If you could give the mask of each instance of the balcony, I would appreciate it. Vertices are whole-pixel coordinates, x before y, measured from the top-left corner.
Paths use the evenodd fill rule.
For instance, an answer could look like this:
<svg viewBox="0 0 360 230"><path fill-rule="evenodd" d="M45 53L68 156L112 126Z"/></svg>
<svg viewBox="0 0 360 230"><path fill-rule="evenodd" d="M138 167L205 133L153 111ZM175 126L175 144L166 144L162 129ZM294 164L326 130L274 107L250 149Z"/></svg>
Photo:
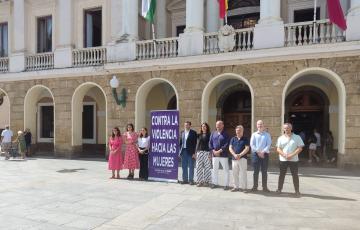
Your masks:
<svg viewBox="0 0 360 230"><path fill-rule="evenodd" d="M27 56L25 59L25 70L28 71L33 71L42 70L53 69L54 67L54 54L49 52L50 53L41 53L33 55Z"/></svg>
<svg viewBox="0 0 360 230"><path fill-rule="evenodd" d="M8 72L9 68L9 58L7 57L1 57L0 60L0 73L3 72Z"/></svg>
<svg viewBox="0 0 360 230"><path fill-rule="evenodd" d="M86 48L73 50L72 55L72 66L74 67L95 66L102 65L106 63L106 47L95 47L91 48Z"/></svg>
<svg viewBox="0 0 360 230"><path fill-rule="evenodd" d="M315 23L311 21L307 22L295 23L285 24L285 46L289 47L292 46L302 46L316 44L321 44L341 42L345 41L345 33L337 29L335 25L330 24L329 20L320 20L315 22Z"/></svg>
<svg viewBox="0 0 360 230"><path fill-rule="evenodd" d="M242 51L251 50L253 47L253 34L254 28L247 28L245 29L241 29L235 30L235 45L233 50L231 50L235 52L238 51ZM208 33L204 34L204 54L214 54L219 53L221 52L219 46L219 34L216 32L212 33Z"/></svg>
<svg viewBox="0 0 360 230"><path fill-rule="evenodd" d="M345 33L340 30L328 20L319 20L315 22L288 23L284 25L284 47L289 47L310 46L320 44L331 44L345 42L346 40ZM211 33L204 33L202 40L198 39L203 43L203 49L193 55L207 55L220 54L226 52L232 52L232 53L248 51L252 52L256 46L254 43L254 37L255 33L254 28L231 30L231 37L227 34L217 32ZM119 62L150 60L174 58L179 57L179 51L182 45L178 37L167 38L151 40L137 41L131 44L129 51L128 59L124 58L115 59L114 62ZM107 55L114 53L110 46L105 47L99 47L76 49L70 50L69 55L65 57L69 64L63 67L58 68L74 68L96 66L102 66L113 61L112 56ZM25 57L25 71L34 71L54 69L55 64L54 53L38 53L40 54L30 55ZM10 61L8 57L0 58L0 73L9 72ZM222 40L224 36L230 38L233 45L227 50L222 49ZM186 54L181 56L190 56Z"/></svg>
<svg viewBox="0 0 360 230"><path fill-rule="evenodd" d="M139 41L136 42L136 59L139 60L153 59L178 57L178 46L179 46L177 37L172 37L174 38L168 38L151 40Z"/></svg>

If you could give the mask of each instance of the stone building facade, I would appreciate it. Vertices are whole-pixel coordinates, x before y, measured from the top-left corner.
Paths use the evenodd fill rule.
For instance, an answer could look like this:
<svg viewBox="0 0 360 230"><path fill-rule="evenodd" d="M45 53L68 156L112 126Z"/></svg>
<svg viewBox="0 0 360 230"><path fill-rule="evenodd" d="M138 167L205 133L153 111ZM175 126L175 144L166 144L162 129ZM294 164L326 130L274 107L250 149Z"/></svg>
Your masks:
<svg viewBox="0 0 360 230"><path fill-rule="evenodd" d="M179 109L181 123L189 119L197 130L205 120L213 130L217 119L224 119L226 128L231 132L236 125L244 124L246 136L256 129L256 120L262 119L272 136L274 144L281 133L281 126L286 121L292 121L296 132L318 128L323 136L329 129L334 135L334 149L337 153L339 167L359 166L360 162L360 69L360 35L351 30L352 38L345 37L328 22L319 22L319 28L325 28L328 34L318 38L313 45L308 37L292 40L290 32L299 37L300 26L310 36L308 29L311 24L281 24L281 36L255 37L265 32L263 26L268 23L279 33L279 21L256 24L255 28L235 30L236 44L233 52L222 52L213 46L222 35L191 30L186 31L179 38L163 39L145 41L128 40L123 43L113 42L120 37L113 26L106 25L104 45L99 48L81 49L82 40L76 35L76 49L66 45L66 34L64 25L58 24L56 46L51 63L42 63L46 68L35 66L37 58L42 55L20 52L16 41L12 42L12 52L9 59L3 58L0 63L8 63L9 68L0 72L0 91L5 101L0 108L2 125L9 122L13 131L29 128L33 131L34 143L41 149L43 143L48 144L56 157L73 157L96 145L104 147L113 127L118 126L123 132L127 123L134 123L137 130L144 126L149 127L149 111L160 109ZM127 94L126 107L116 104L109 81L115 76L121 82L118 91L125 87ZM201 1L172 1L165 5L178 13L188 4L192 7L198 7ZM257 6L245 10L259 10L260 19L273 18L273 11L261 8L261 4L267 4L265 0ZM72 6L70 1L47 1L52 3L52 13L57 16L57 7L63 10ZM186 11L186 16L191 19L185 23L188 28L205 23L191 12ZM105 4L106 12L111 13L111 3L120 8L124 1L119 6L113 1L91 1L91 7ZM22 54L25 61L24 69L11 68ZM171 48L159 56L151 47L164 43L163 49ZM0 5L8 5L13 13L12 4L21 4L21 0L9 1L0 1ZM348 8L358 9L359 1L352 1ZM282 1L275 1L274 7L286 8ZM84 8L87 2L79 0L75 5ZM111 22L118 19L111 14L106 16ZM206 26L212 27L217 23L213 21ZM137 7L132 0L128 6ZM82 10L76 9L75 17ZM147 37L145 32L138 37ZM360 15L356 10L354 18ZM80 21L75 27L82 27ZM291 9L291 1L286 1ZM205 1L209 4L218 1ZM143 25L139 22L140 32ZM276 153L271 157L276 160ZM208 12L214 9L207 7ZM241 12L235 9L232 13ZM91 134L85 137L84 133Z"/></svg>

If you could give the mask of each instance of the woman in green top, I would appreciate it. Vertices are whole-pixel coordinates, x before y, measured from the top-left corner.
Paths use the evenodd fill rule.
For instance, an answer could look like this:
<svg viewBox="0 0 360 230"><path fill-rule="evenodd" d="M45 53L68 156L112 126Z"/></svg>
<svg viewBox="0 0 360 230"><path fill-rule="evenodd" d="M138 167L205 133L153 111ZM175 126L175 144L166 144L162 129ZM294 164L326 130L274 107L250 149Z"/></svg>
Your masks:
<svg viewBox="0 0 360 230"><path fill-rule="evenodd" d="M26 146L25 137L22 131L18 131L18 135L15 141L18 145L18 150L23 160L24 158L25 160Z"/></svg>

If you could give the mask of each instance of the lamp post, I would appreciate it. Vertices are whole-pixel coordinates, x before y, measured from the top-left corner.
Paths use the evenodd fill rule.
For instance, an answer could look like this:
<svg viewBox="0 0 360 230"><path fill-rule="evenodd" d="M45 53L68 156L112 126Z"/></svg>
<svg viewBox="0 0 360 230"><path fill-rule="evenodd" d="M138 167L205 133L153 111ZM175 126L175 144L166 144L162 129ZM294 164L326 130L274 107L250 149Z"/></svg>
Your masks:
<svg viewBox="0 0 360 230"><path fill-rule="evenodd" d="M123 88L120 95L117 94L117 89L119 85L119 82L116 76L114 75L112 79L110 81L110 85L112 89L112 93L115 100L117 104L122 106L124 108L126 106L126 102L127 96L126 90L127 89Z"/></svg>

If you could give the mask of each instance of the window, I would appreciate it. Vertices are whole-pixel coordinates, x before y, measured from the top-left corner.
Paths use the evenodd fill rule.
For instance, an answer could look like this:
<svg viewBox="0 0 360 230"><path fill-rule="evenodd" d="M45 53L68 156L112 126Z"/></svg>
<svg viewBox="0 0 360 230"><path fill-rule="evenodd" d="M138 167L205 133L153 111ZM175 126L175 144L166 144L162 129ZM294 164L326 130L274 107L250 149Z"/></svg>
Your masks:
<svg viewBox="0 0 360 230"><path fill-rule="evenodd" d="M7 23L0 23L0 57L7 57L8 55L8 27Z"/></svg>
<svg viewBox="0 0 360 230"><path fill-rule="evenodd" d="M179 25L181 26L176 26L176 37L179 37L180 34L184 33L184 31L186 27L185 25Z"/></svg>
<svg viewBox="0 0 360 230"><path fill-rule="evenodd" d="M294 13L294 23L301 22L309 21L313 21L314 15L314 9L312 8L308 8L310 9L295 10ZM317 7L316 10L316 20L319 20L320 18L320 7Z"/></svg>
<svg viewBox="0 0 360 230"><path fill-rule="evenodd" d="M38 33L37 34L37 52L40 53L47 52L51 52L52 50L52 16L45 16L47 17L42 17L38 18L37 23L38 28L37 29Z"/></svg>
<svg viewBox="0 0 360 230"><path fill-rule="evenodd" d="M260 14L258 13L253 13L251 14L239 15L228 17L228 24L233 26L236 29L248 28L255 27L255 25L259 19L260 18Z"/></svg>
<svg viewBox="0 0 360 230"><path fill-rule="evenodd" d="M85 11L84 20L84 35L85 33L84 40L84 46L85 48L90 47L102 46L102 9L100 8L95 8L97 9L93 9L87 10Z"/></svg>

